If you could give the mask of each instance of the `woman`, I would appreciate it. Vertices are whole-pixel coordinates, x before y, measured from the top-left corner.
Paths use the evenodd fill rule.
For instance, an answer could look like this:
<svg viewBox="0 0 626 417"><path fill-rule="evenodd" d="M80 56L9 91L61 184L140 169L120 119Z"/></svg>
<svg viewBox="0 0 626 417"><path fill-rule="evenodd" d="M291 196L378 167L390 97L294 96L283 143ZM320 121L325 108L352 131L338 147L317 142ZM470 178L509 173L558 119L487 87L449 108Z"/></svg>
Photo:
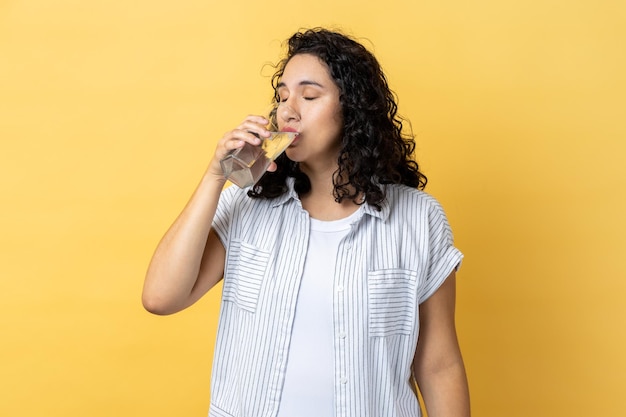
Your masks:
<svg viewBox="0 0 626 417"><path fill-rule="evenodd" d="M384 417L421 415L415 388L417 382L429 416L469 416L469 394L454 323L455 272L463 256L453 245L449 225L438 202L422 191L427 180L411 157L414 147L413 137L402 134L402 121L396 113L396 102L376 58L359 43L342 34L322 29L298 32L289 39L287 54L272 80L278 107L275 117L280 129L299 132L293 143L254 187L245 191L233 186L223 190L225 182L219 162L228 152L247 143L258 145L261 137L269 137L266 118L251 115L220 140L208 168L193 196L157 247L147 273L143 295L144 308L156 314L171 314L190 306L223 278L224 284L212 378L210 416L273 416L286 417L327 416Z"/></svg>

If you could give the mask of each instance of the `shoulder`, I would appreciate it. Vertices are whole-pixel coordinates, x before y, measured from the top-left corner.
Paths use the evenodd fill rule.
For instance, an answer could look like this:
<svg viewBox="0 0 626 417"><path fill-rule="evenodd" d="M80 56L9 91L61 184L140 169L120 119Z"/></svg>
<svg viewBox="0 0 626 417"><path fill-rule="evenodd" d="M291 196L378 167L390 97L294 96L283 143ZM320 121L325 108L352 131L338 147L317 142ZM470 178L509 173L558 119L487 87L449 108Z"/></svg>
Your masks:
<svg viewBox="0 0 626 417"><path fill-rule="evenodd" d="M268 209L276 205L277 201L281 200L281 197L275 198L253 198L248 195L248 188L242 189L235 185L231 185L222 191L219 204L222 208L226 209L239 211L262 210Z"/></svg>
<svg viewBox="0 0 626 417"><path fill-rule="evenodd" d="M234 185L230 185L222 190L220 198L226 200L240 200L247 197L247 189L242 189Z"/></svg>
<svg viewBox="0 0 626 417"><path fill-rule="evenodd" d="M409 186L393 184L387 186L386 193L385 209L389 211L386 217L390 223L399 225L403 227L431 228L434 225L438 225L447 224L447 219L445 211L439 201L434 197L424 191L409 187Z"/></svg>
<svg viewBox="0 0 626 417"><path fill-rule="evenodd" d="M230 210L230 208L238 206L243 202L245 202L248 198L246 192L238 187L233 185L232 185L224 189L223 189L220 195L218 206L218 213L220 210Z"/></svg>
<svg viewBox="0 0 626 417"><path fill-rule="evenodd" d="M430 209L440 209L441 205L436 198L424 191L401 184L388 184L385 191L386 197L392 209L396 207L420 207Z"/></svg>

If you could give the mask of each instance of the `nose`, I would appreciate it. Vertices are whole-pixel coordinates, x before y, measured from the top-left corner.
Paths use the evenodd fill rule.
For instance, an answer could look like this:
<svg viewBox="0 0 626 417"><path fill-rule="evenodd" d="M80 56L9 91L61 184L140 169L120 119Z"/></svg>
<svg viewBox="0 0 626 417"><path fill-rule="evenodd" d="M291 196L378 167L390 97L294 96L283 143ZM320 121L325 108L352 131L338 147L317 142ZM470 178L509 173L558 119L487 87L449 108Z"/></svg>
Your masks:
<svg viewBox="0 0 626 417"><path fill-rule="evenodd" d="M285 102L280 102L277 109L277 119L283 123L287 123L297 121L300 119L299 115L290 105Z"/></svg>

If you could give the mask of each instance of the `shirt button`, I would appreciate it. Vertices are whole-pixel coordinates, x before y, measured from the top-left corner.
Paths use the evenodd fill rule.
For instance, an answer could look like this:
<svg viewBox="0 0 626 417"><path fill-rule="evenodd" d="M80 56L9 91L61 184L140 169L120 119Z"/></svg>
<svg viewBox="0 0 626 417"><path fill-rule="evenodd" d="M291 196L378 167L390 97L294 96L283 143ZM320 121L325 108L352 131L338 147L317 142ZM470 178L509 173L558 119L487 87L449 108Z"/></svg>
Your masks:
<svg viewBox="0 0 626 417"><path fill-rule="evenodd" d="M342 384L346 384L348 381L349 380L345 377L342 377L340 380L340 381Z"/></svg>
<svg viewBox="0 0 626 417"><path fill-rule="evenodd" d="M339 285L338 287L337 285L337 290L338 292L342 292L344 290L344 286L343 285Z"/></svg>
<svg viewBox="0 0 626 417"><path fill-rule="evenodd" d="M339 332L339 336L341 339L345 339L347 336L345 332L341 332L340 334Z"/></svg>

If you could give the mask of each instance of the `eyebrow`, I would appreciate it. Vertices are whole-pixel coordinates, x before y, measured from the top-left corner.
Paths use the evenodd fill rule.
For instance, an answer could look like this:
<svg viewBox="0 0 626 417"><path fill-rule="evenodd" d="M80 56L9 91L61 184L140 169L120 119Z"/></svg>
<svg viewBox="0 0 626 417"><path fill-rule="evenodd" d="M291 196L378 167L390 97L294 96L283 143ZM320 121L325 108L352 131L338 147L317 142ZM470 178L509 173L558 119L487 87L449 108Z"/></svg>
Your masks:
<svg viewBox="0 0 626 417"><path fill-rule="evenodd" d="M299 86L306 86L310 85L315 86L322 88L324 88L324 86L317 82L309 80L304 80L298 83ZM276 87L276 89L286 87L286 84L283 82L279 82Z"/></svg>

